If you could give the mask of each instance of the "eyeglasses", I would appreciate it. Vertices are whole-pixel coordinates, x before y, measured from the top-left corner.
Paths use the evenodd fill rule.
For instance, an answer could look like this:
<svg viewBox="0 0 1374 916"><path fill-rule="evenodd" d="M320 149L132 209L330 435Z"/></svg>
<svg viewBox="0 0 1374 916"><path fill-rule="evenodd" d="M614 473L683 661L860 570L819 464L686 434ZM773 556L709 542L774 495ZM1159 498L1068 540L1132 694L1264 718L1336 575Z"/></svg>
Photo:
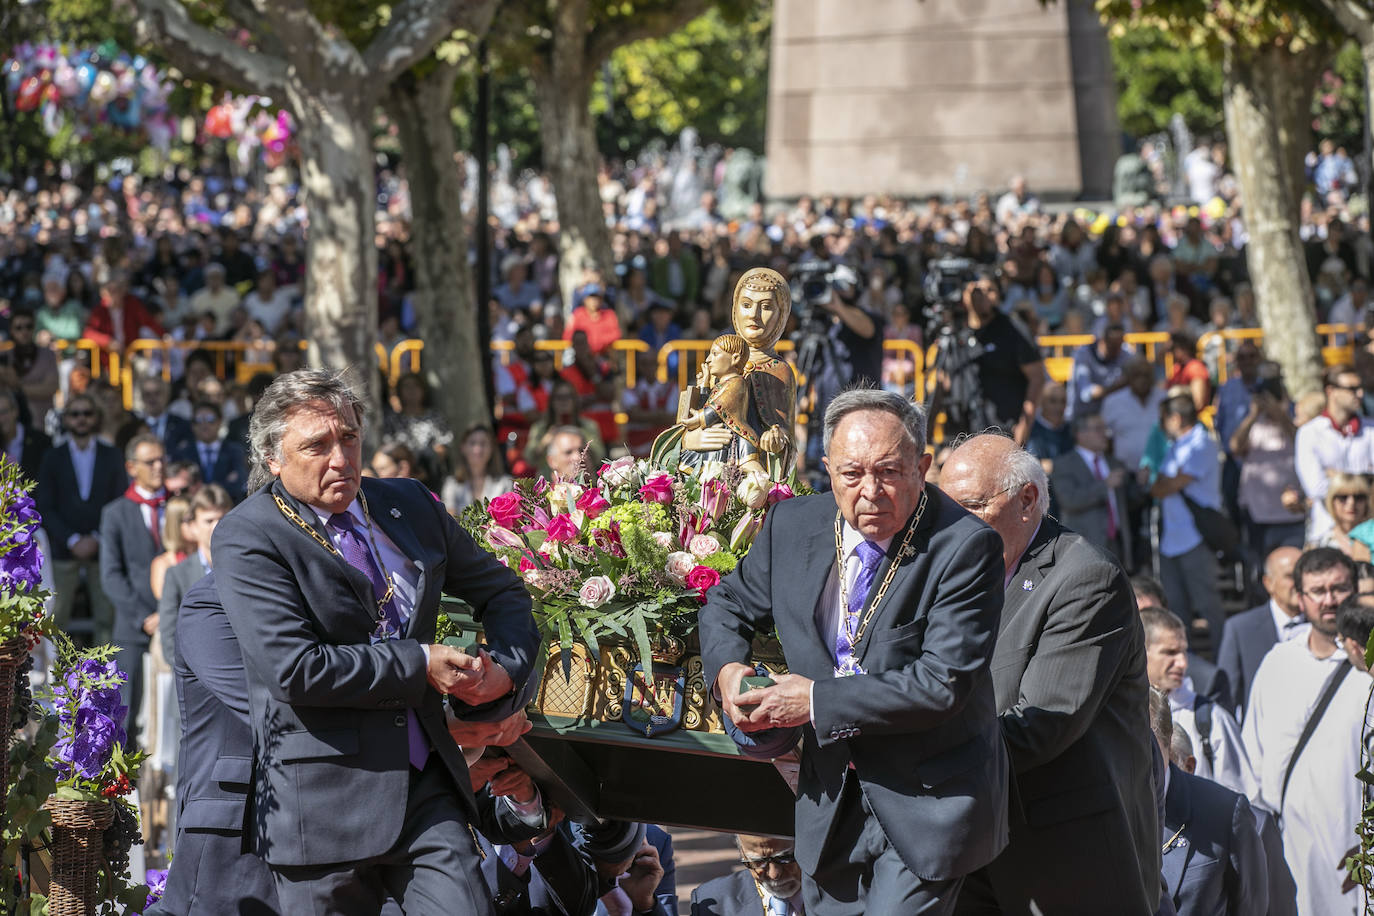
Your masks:
<svg viewBox="0 0 1374 916"><path fill-rule="evenodd" d="M95 416L95 412L92 410L67 410L64 415L69 418L90 418Z"/></svg>
<svg viewBox="0 0 1374 916"><path fill-rule="evenodd" d="M202 414L194 417L194 422L199 423L218 423L220 419L218 416L210 414Z"/></svg>
<svg viewBox="0 0 1374 916"><path fill-rule="evenodd" d="M1334 494L1332 498L1334 502L1354 501L1355 502L1368 502L1369 495L1365 493L1341 493Z"/></svg>
<svg viewBox="0 0 1374 916"><path fill-rule="evenodd" d="M783 869L797 862L794 852L786 852L771 856L755 858L748 856L742 856L740 860L741 864L753 871L763 871L771 864Z"/></svg>
<svg viewBox="0 0 1374 916"><path fill-rule="evenodd" d="M995 501L997 497L1014 491L1019 489L1019 486L1012 486L995 492L987 497L980 499L968 499L959 501L959 505L969 512L979 512L985 509Z"/></svg>
<svg viewBox="0 0 1374 916"><path fill-rule="evenodd" d="M1327 387L1339 390L1347 391L1353 393L1363 392L1364 388L1363 384L1348 385L1332 384Z"/></svg>
<svg viewBox="0 0 1374 916"><path fill-rule="evenodd" d="M1328 598L1343 599L1353 594L1355 590L1353 586L1348 585L1335 585L1325 588L1304 590L1300 592L1303 596L1319 600L1324 600Z"/></svg>
<svg viewBox="0 0 1374 916"><path fill-rule="evenodd" d="M166 457L157 457L159 458L147 459L132 459L133 463L141 465L150 466L164 465L166 462Z"/></svg>

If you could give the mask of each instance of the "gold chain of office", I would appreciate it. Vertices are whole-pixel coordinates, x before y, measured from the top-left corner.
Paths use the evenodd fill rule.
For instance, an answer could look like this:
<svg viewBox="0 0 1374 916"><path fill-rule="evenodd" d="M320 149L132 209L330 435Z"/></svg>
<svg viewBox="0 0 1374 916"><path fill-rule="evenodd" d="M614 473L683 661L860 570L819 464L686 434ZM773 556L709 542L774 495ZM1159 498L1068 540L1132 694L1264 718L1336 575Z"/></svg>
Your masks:
<svg viewBox="0 0 1374 916"><path fill-rule="evenodd" d="M386 583L386 592L376 602L380 613L395 595L394 581L383 560L375 539L372 522L365 495L359 490L358 497L361 504L371 547L380 571ZM341 552L298 514L277 494L273 492L273 499L283 515L296 524L321 546L334 555L343 558Z"/></svg>
<svg viewBox="0 0 1374 916"><path fill-rule="evenodd" d="M844 556L842 542L843 518L841 512L837 511L835 521L836 568L840 581L841 613L852 651L857 652L857 648L889 587L902 560L914 554L910 545L928 502L928 493L923 489L915 515L907 526L896 557L889 566L872 601L855 630L852 625L852 616L849 612L848 586L844 569Z"/></svg>

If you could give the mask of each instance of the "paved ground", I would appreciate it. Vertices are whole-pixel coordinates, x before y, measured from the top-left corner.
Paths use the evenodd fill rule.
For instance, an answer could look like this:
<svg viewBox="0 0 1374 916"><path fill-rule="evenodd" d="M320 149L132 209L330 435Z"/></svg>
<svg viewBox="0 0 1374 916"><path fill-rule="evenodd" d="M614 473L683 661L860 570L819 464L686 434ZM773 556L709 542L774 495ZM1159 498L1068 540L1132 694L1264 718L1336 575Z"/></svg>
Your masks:
<svg viewBox="0 0 1374 916"><path fill-rule="evenodd" d="M681 829L670 829L673 841L674 860L676 865L676 884L681 914L689 914L691 893L701 883L735 870L739 856L735 846L733 835L708 831Z"/></svg>

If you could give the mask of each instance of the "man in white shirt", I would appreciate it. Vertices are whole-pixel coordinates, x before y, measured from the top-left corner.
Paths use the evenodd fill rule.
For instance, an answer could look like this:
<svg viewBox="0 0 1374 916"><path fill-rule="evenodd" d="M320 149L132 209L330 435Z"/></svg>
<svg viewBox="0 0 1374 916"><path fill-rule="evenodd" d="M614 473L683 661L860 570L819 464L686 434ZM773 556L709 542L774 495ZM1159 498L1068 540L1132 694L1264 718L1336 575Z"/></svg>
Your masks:
<svg viewBox="0 0 1374 916"><path fill-rule="evenodd" d="M1339 894L1332 909L1331 889L1339 890L1343 876L1337 869L1344 852L1354 843L1353 825L1333 825L1332 806L1340 804L1348 791L1359 792L1338 778L1333 783L1325 762L1359 741L1359 727L1342 736L1341 703L1324 710L1297 758L1293 756L1328 684L1348 665L1347 655L1338 648L1337 609L1355 593L1355 563L1334 548L1316 548L1303 554L1293 569L1299 605L1312 626L1306 638L1279 643L1268 653L1257 672L1242 732L1244 743L1258 780L1250 800L1281 817L1286 858L1298 888L1299 913L1328 915L1341 912ZM1338 693L1352 689L1343 682Z"/></svg>
<svg viewBox="0 0 1374 916"><path fill-rule="evenodd" d="M1175 725L1188 733L1197 756L1196 775L1210 779L1229 789L1248 796L1254 789L1254 774L1242 743L1240 727L1224 707L1196 694L1188 670L1188 644L1186 628L1182 620L1171 612L1162 608L1147 608L1139 611L1145 635L1147 670L1151 686L1167 695Z"/></svg>
<svg viewBox="0 0 1374 916"><path fill-rule="evenodd" d="M1331 475L1338 472L1361 474L1374 472L1374 433L1367 418L1361 415L1363 385L1359 375L1351 365L1336 365L1327 370L1324 386L1326 405L1322 413L1299 428L1295 442L1295 463L1299 479L1310 504L1307 536L1310 541L1323 535L1333 523L1323 504Z"/></svg>
<svg viewBox="0 0 1374 916"><path fill-rule="evenodd" d="M1106 423L1113 445L1113 454L1127 469L1133 472L1138 469L1152 428L1158 423L1160 403L1165 395L1155 384L1153 365L1145 358L1136 358L1125 367L1123 374L1126 386L1109 394L1102 401L1101 416Z"/></svg>
<svg viewBox="0 0 1374 916"><path fill-rule="evenodd" d="M225 284L225 267L217 262L211 262L205 269L206 285L192 296L189 305L191 313L197 316L208 314L214 316L217 333L226 333L231 329L230 316L240 303L239 292Z"/></svg>

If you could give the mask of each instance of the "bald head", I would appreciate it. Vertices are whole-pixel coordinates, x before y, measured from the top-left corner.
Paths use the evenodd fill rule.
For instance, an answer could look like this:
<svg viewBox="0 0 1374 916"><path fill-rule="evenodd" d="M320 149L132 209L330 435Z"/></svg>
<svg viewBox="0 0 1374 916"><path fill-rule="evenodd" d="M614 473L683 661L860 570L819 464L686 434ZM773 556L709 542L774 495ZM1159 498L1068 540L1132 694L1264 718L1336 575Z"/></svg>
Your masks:
<svg viewBox="0 0 1374 916"><path fill-rule="evenodd" d="M1009 567L1018 561L1047 511L1048 505L1048 481L1038 461L1008 438L997 434L982 434L969 439L950 454L941 473L941 488L955 501L995 529L1002 538L1005 562Z"/></svg>
<svg viewBox="0 0 1374 916"><path fill-rule="evenodd" d="M1300 613L1297 603L1293 573L1294 566L1302 553L1298 548L1285 546L1274 549L1266 558L1262 580L1262 584L1273 600L1280 608L1291 617L1296 616Z"/></svg>

